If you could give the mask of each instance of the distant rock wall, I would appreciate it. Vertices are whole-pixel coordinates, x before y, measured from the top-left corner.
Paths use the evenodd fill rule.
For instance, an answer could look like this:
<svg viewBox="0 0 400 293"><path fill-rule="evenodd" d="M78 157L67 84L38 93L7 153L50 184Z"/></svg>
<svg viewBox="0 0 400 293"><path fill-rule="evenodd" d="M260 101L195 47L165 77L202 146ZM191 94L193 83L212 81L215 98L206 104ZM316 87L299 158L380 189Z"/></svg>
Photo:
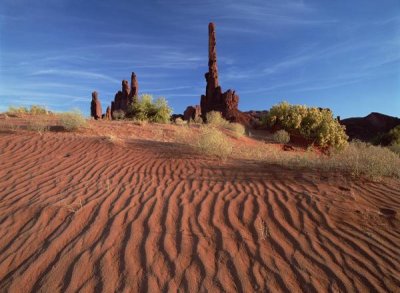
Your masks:
<svg viewBox="0 0 400 293"><path fill-rule="evenodd" d="M350 139L359 139L365 141L370 141L380 134L386 133L398 125L400 125L400 120L399 118L386 115L379 113L373 112L368 115L364 117L359 117L343 119L339 120L341 124L346 126L346 132Z"/></svg>

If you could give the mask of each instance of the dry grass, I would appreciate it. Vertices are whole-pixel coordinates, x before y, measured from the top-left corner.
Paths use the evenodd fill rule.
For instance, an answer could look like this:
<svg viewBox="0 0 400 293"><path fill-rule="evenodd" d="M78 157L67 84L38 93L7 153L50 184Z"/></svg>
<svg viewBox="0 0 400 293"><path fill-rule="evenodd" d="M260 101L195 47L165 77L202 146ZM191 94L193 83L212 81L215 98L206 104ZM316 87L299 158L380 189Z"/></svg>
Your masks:
<svg viewBox="0 0 400 293"><path fill-rule="evenodd" d="M207 126L203 126L199 128L194 128L186 126L177 126L174 141L191 146L195 150L200 153L209 156L214 156L224 160L230 156L231 156L233 149L232 143L231 143L229 138L222 132L216 128Z"/></svg>
<svg viewBox="0 0 400 293"><path fill-rule="evenodd" d="M238 123L227 123L229 124L225 125L225 128L231 131L236 138L238 138L244 135L245 133L245 127L242 125Z"/></svg>
<svg viewBox="0 0 400 293"><path fill-rule="evenodd" d="M400 178L400 158L394 153L387 148L374 146L361 142L351 142L344 151L332 153L330 156L318 154L314 151L300 152L285 152L268 144L260 145L256 148L247 146L237 146L233 155L236 158L243 158L261 161L271 164L275 164L297 169L301 168L322 170L327 171L338 171L356 177L366 177L373 180L379 180L383 177L389 177Z"/></svg>
<svg viewBox="0 0 400 293"><path fill-rule="evenodd" d="M113 134L108 134L106 135L105 136L106 140L107 140L111 143L117 145L125 145L125 140L124 140L121 138Z"/></svg>
<svg viewBox="0 0 400 293"><path fill-rule="evenodd" d="M47 120L43 119L34 119L29 121L27 126L27 130L36 132L40 134L40 135L47 131L49 131L50 128L49 123Z"/></svg>
<svg viewBox="0 0 400 293"><path fill-rule="evenodd" d="M231 155L233 150L232 144L227 136L216 128L202 127L199 135L197 140L194 145L198 151L199 151L203 154L214 156L219 157L217 158L225 159Z"/></svg>
<svg viewBox="0 0 400 293"><path fill-rule="evenodd" d="M65 130L70 131L76 131L87 126L87 121L82 114L78 111L71 111L73 112L69 112L61 113L58 115L60 124Z"/></svg>

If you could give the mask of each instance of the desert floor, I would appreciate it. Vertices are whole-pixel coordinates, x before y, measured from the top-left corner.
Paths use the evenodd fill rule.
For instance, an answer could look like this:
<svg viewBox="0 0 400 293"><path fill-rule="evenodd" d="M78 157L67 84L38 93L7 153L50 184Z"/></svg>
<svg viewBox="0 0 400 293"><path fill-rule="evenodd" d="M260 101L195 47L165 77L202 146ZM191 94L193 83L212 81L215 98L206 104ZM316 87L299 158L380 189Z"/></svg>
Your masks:
<svg viewBox="0 0 400 293"><path fill-rule="evenodd" d="M80 133L48 132L40 134L25 131L0 133L0 292L7 292L146 292L173 291L246 292L264 291L279 292L400 292L400 218L389 219L380 214L380 208L400 209L400 181L388 179L378 183L360 179L355 180L340 174L324 174L313 171L297 171L256 161L234 160L221 161L215 158L203 157L180 145L163 139L173 127L143 126L91 121L91 129Z"/></svg>

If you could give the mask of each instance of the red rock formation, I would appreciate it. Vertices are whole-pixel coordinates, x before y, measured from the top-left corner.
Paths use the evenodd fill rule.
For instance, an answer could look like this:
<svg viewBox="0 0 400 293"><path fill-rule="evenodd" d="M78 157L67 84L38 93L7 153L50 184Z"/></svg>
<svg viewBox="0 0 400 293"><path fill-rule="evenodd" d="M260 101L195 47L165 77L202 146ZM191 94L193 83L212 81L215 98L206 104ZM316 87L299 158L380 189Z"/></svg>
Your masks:
<svg viewBox="0 0 400 293"><path fill-rule="evenodd" d="M121 90L116 93L114 99L111 104L111 113L118 110L121 110L125 112L128 110L128 105L137 101L138 91L139 88L135 73L133 72L132 71L131 79L131 83L130 86L127 80L123 80L121 84Z"/></svg>
<svg viewBox="0 0 400 293"><path fill-rule="evenodd" d="M112 120L112 114L110 106L108 106L106 110L105 119L108 120Z"/></svg>
<svg viewBox="0 0 400 293"><path fill-rule="evenodd" d="M100 101L98 98L98 94L95 90L94 92L92 92L91 110L91 116L95 118L93 119L101 119L102 115L102 110Z"/></svg>
<svg viewBox="0 0 400 293"><path fill-rule="evenodd" d="M209 25L209 44L208 48L209 62L208 61L209 71L204 75L207 83L206 90L206 94L201 96L201 112L204 120L206 118L206 114L211 111L219 111L225 119L241 123L248 125L250 120L249 116L243 113L238 110L239 97L233 90L229 90L223 93L218 81L218 72L216 48L215 24L211 23Z"/></svg>
<svg viewBox="0 0 400 293"><path fill-rule="evenodd" d="M201 107L198 105L194 105L196 106L188 106L184 112L183 117L184 115L184 120L189 121L190 119L195 120L201 117Z"/></svg>
<svg viewBox="0 0 400 293"><path fill-rule="evenodd" d="M130 92L129 101L131 103L133 103L138 100L137 99L139 91L139 88L136 76L137 75L133 72L132 71L131 78L131 88Z"/></svg>

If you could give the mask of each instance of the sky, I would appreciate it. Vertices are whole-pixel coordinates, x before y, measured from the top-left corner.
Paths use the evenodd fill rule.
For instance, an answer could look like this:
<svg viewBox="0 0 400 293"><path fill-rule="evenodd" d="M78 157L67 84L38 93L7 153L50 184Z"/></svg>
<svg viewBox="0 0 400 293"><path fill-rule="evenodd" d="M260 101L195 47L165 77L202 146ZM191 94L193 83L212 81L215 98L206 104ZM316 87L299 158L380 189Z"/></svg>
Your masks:
<svg viewBox="0 0 400 293"><path fill-rule="evenodd" d="M265 110L282 101L310 106L327 107L342 118L364 116L373 111L400 117L400 0L367 1L363 0L311 1L285 0L246 0L238 1L216 0L189 1L175 0L154 1L58 0L1 0L0 5L0 112L7 110L8 106L42 105L53 111L64 111L77 108L89 115L91 92L97 90L104 110L121 86L121 79L130 80L131 72L136 72L140 94L147 93L155 97L165 97L176 113L182 113L187 106L199 104L206 85L204 73L208 71L208 23L212 21L216 26L217 50L220 84L223 90L234 89L239 96L239 109L244 110Z"/></svg>

